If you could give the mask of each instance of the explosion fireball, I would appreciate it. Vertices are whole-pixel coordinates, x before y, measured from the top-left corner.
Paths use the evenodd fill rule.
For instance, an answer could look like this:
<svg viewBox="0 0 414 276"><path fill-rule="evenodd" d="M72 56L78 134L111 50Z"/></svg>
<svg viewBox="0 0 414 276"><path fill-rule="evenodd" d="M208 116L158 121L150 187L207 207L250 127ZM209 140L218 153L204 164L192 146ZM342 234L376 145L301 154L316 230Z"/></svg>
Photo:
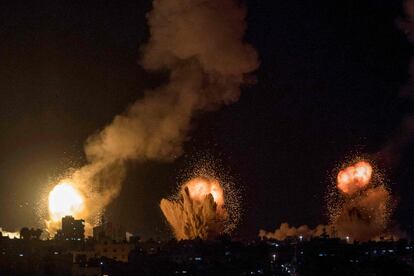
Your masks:
<svg viewBox="0 0 414 276"><path fill-rule="evenodd" d="M49 212L51 220L59 220L65 216L73 216L75 217L83 211L84 207L84 199L80 192L69 183L61 183L56 185L53 189L49 194L48 202L49 206Z"/></svg>
<svg viewBox="0 0 414 276"><path fill-rule="evenodd" d="M229 185L223 185L220 180L214 177L205 175L193 177L182 185L179 192L178 199L167 200L162 198L160 205L162 211L173 231L177 240L196 239L194 238L208 239L213 238L222 233L228 233L232 231L239 220L238 205L239 200Z"/></svg>
<svg viewBox="0 0 414 276"><path fill-rule="evenodd" d="M338 173L337 180L337 187L342 194L340 195L336 192L328 202L331 224L336 229L338 236L350 236L354 239L362 241L378 238L386 231L390 215L392 211L391 200L391 196L383 182L379 172L373 173L373 167L369 162L361 160L350 165Z"/></svg>
<svg viewBox="0 0 414 276"><path fill-rule="evenodd" d="M67 181L63 181L58 184L49 192L48 199L49 220L45 221L49 232L52 233L57 229L62 217L67 216L72 216L79 219L85 210L85 199L81 192L71 183Z"/></svg>
<svg viewBox="0 0 414 276"><path fill-rule="evenodd" d="M197 177L191 180L184 185L181 190L188 188L189 194L191 199L199 202L203 201L206 196L210 194L212 195L213 199L217 206L222 208L224 204L224 200L223 189L217 179L211 179L204 177Z"/></svg>
<svg viewBox="0 0 414 276"><path fill-rule="evenodd" d="M342 170L338 173L337 180L337 187L344 193L348 194L352 194L362 189L368 185L371 179L372 173L372 166L368 162L364 161L360 161L355 164L348 167Z"/></svg>

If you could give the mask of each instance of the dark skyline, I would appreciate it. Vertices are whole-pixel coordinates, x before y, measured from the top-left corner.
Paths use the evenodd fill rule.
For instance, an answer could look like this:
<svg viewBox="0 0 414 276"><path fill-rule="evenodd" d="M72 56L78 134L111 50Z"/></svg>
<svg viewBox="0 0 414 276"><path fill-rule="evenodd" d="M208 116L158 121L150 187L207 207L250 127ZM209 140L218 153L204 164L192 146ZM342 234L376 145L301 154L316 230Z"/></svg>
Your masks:
<svg viewBox="0 0 414 276"><path fill-rule="evenodd" d="M185 154L172 163L146 162L131 163L121 194L108 208L108 216L145 237L152 235L168 236L168 230L158 206L160 199L171 194L182 171L188 169L197 157L206 154L218 159L243 191L244 218L234 235L253 237L262 229L276 229L281 222L287 221L294 225L326 223L324 200L332 172L339 162L356 153L374 156L395 136L403 118L412 110L412 103L399 97L400 88L407 82L411 47L394 23L401 14L401 3L381 1L341 1L336 3L292 1L247 1L248 12L246 40L256 48L262 64L256 73L257 84L243 88L240 100L215 112L197 115L185 146ZM47 184L70 167L83 165L83 144L86 138L100 129L130 104L143 95L144 90L161 84L165 76L145 72L138 64L140 56L139 47L148 40L148 30L145 15L151 7L151 1L126 1L119 3L104 1L83 3L51 2L46 4L3 4L0 8L0 89L1 93L0 112L0 198L3 208L0 214L0 226L10 230L26 226L42 226L35 209ZM413 173L412 147L406 147L398 163L383 167L391 190L398 200L394 220L404 229L412 233L412 217L414 210L411 204Z"/></svg>

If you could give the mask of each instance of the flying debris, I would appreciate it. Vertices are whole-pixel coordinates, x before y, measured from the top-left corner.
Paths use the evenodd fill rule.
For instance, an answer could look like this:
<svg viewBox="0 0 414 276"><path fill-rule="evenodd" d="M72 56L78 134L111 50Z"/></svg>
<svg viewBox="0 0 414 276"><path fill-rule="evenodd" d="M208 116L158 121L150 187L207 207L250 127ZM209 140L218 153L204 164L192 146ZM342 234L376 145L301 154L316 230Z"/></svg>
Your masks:
<svg viewBox="0 0 414 276"><path fill-rule="evenodd" d="M203 177L196 177L185 184L183 187L188 189L188 193L192 200L202 202L207 195L211 194L215 203L217 204L219 208L223 208L224 202L223 188L221 186L218 180L213 178Z"/></svg>
<svg viewBox="0 0 414 276"><path fill-rule="evenodd" d="M378 238L385 234L392 211L391 194L384 183L383 178L378 170L374 171L372 164L366 160L359 160L352 163L340 171L337 178L337 190L331 194L328 200L328 208L330 216L330 222L335 228L339 236L343 237L350 236L354 239L362 241Z"/></svg>
<svg viewBox="0 0 414 276"><path fill-rule="evenodd" d="M204 156L199 158L193 166L194 169L185 173L187 180L184 180L179 188L177 195L170 199L161 199L160 207L167 221L170 225L177 240L183 240L200 238L203 239L210 239L224 233L230 234L236 227L240 221L241 213L241 202L240 189L236 189L231 177L230 177L223 171L221 166L216 166L209 156Z"/></svg>
<svg viewBox="0 0 414 276"><path fill-rule="evenodd" d="M227 211L224 206L224 200L223 189L217 179L202 177L197 177L189 181L182 186L180 191L178 200L173 200L161 199L160 207L169 224L171 225L177 240L196 239L196 238L207 239L214 237L223 232L225 228L225 222L227 218Z"/></svg>

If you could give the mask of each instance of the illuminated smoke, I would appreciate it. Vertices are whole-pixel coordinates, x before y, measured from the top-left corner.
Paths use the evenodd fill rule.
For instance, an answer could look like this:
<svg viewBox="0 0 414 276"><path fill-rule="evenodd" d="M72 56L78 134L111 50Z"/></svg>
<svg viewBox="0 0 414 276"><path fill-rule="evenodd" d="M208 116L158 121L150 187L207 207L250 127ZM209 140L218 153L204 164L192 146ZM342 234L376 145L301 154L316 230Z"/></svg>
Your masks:
<svg viewBox="0 0 414 276"><path fill-rule="evenodd" d="M389 229L387 229L390 215L392 212L391 195L383 183L379 172L374 172L373 166L368 162L364 160L360 160L350 164L344 168L340 170L336 178L335 189L328 195L328 210L331 222L327 225L319 225L314 229L304 225L297 228L291 227L286 223L282 223L281 227L274 232L267 232L261 229L259 236L263 238L284 239L290 236L295 237L300 236L307 238L319 236L324 233L332 237L338 237L361 241L365 241L373 239L377 239L386 234L389 235Z"/></svg>
<svg viewBox="0 0 414 276"><path fill-rule="evenodd" d="M269 239L284 240L290 237L301 237L306 240L312 237L316 237L321 235L329 230L328 226L320 225L314 229L309 228L307 225L303 225L296 228L294 227L290 227L288 223L282 223L279 228L272 232L267 232L264 230L260 230L259 235L261 239L265 238Z"/></svg>
<svg viewBox="0 0 414 276"><path fill-rule="evenodd" d="M360 241L365 241L378 238L386 232L391 210L390 202L391 197L387 189L382 185L376 187L370 188L354 197L346 198L341 206L341 207L335 210L331 217L331 222L337 232L336 234L340 237L344 237L348 236Z"/></svg>
<svg viewBox="0 0 414 276"><path fill-rule="evenodd" d="M224 233L230 234L237 227L241 214L241 200L240 193L236 189L230 177L224 172L217 173L217 168L211 160L202 157L195 166L193 172L186 173L187 180L179 187L178 195L170 199L161 199L160 207L167 221L171 227L177 240L193 239L197 238L206 239L210 239Z"/></svg>
<svg viewBox="0 0 414 276"><path fill-rule="evenodd" d="M330 222L334 227L337 232L336 234L341 237L349 236L356 240L364 241L378 238L384 235L387 231L390 215L393 210L391 194L383 182L383 179L380 172L376 169L366 160L360 160L350 164L338 173L338 188L341 173L348 172L351 177L349 182L347 183L350 188L346 192L342 190L342 194L332 193L328 199L328 206L330 218Z"/></svg>
<svg viewBox="0 0 414 276"><path fill-rule="evenodd" d="M220 234L229 230L226 223L229 217L228 212L225 207L225 200L223 188L218 179L203 177L197 177L185 183L181 188L179 192L179 199L173 200L162 199L160 206L163 213L174 232L175 236L178 240L201 238L206 239L215 237Z"/></svg>
<svg viewBox="0 0 414 276"><path fill-rule="evenodd" d="M69 176L69 180L85 198L85 212L82 214L87 223L94 224L102 211L119 193L125 174L125 162L129 160L158 160L167 161L172 160L182 153L182 144L186 140L192 117L195 112L212 110L238 100L240 92L240 86L249 80L248 74L258 68L258 59L256 51L248 44L242 41L246 26L245 22L246 10L237 0L153 0L153 10L147 14L150 36L149 41L142 49L142 65L146 70L165 72L169 72L168 83L154 90L146 92L145 97L135 102L122 114L116 116L113 121L97 134L90 137L85 144L85 152L88 164L75 171Z"/></svg>
<svg viewBox="0 0 414 276"><path fill-rule="evenodd" d="M203 177L199 177L189 181L182 186L180 191L178 200L173 200L161 199L160 207L164 215L174 231L175 237L179 240L200 238L207 239L215 236L224 231L224 223L227 218L227 212L224 207L224 199L223 190L217 179L211 179Z"/></svg>
<svg viewBox="0 0 414 276"><path fill-rule="evenodd" d="M0 227L0 232L3 237L7 237L11 239L20 239L20 232L10 232L6 231L1 228Z"/></svg>

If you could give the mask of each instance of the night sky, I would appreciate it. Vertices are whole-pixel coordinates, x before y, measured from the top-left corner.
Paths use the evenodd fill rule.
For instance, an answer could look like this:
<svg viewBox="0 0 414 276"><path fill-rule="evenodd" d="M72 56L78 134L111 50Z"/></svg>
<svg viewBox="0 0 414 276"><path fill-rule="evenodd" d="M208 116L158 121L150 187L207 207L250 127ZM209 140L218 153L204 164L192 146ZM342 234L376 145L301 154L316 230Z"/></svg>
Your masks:
<svg viewBox="0 0 414 276"><path fill-rule="evenodd" d="M214 112L197 115L185 146L185 154L172 163L150 162L130 162L128 176L120 196L108 207L107 216L144 237L169 237L170 233L158 206L160 199L173 193L183 171L188 170L198 157L207 155L232 176L235 183L242 190L244 213L242 222L235 232L236 237L255 237L260 229L273 230L286 221L296 226L303 224L315 225L327 222L324 200L331 176L337 165L351 155L359 153L373 157L395 138L404 117L414 110L411 102L398 96L401 88L407 81L412 48L395 24L396 18L402 14L400 1L319 1L245 0L248 10L246 40L256 48L260 56L261 66L255 74L257 81L255 85L244 87L239 101ZM140 48L149 38L145 15L151 8L150 0L120 1L52 1L34 4L0 3L0 191L0 226L12 231L23 226L44 226L38 215L39 204L48 184L70 168L84 165L83 144L87 137L111 122L113 117L143 95L144 91L162 84L164 76L146 72L139 66ZM386 179L398 203L393 219L406 231L414 233L413 215L414 147L408 144L395 162L378 164L386 174Z"/></svg>

